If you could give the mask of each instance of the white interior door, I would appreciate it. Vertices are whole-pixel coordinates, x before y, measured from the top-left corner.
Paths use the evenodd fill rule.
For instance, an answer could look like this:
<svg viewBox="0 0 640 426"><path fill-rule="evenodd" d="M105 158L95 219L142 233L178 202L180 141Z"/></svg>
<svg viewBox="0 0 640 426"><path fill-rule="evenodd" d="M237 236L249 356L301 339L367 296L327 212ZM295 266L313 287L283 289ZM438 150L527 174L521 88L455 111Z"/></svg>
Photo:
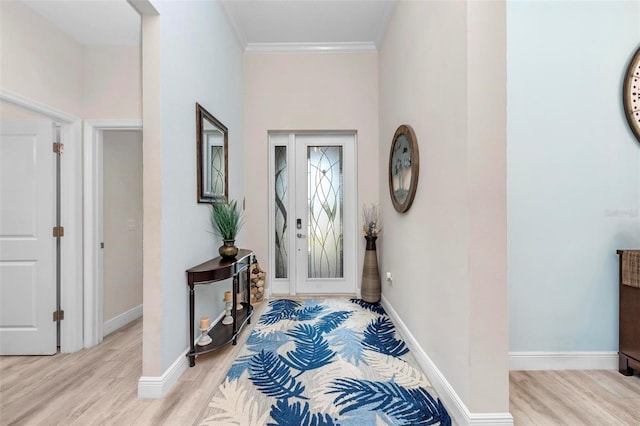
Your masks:
<svg viewBox="0 0 640 426"><path fill-rule="evenodd" d="M356 284L355 252L356 248L355 134L304 133L300 134L271 134L272 193L274 198L271 221L272 249L272 292L276 294L355 294Z"/></svg>
<svg viewBox="0 0 640 426"><path fill-rule="evenodd" d="M52 233L56 218L56 186L55 155L52 149L53 123L44 119L20 122L2 122L0 134L0 355L31 355L54 354L57 349L57 330L52 315L56 308L56 240Z"/></svg>

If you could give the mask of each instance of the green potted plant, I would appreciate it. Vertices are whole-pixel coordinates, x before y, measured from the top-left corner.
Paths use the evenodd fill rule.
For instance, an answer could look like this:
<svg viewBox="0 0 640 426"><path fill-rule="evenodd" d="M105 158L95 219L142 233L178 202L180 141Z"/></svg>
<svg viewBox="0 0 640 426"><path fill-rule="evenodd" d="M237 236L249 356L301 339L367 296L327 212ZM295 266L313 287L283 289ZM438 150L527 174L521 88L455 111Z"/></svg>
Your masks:
<svg viewBox="0 0 640 426"><path fill-rule="evenodd" d="M233 258L238 254L238 249L235 245L235 240L238 233L244 223L243 212L238 206L236 200L213 203L211 206L211 221L213 229L213 233L218 236L223 240L223 244L219 249L220 256L224 258Z"/></svg>

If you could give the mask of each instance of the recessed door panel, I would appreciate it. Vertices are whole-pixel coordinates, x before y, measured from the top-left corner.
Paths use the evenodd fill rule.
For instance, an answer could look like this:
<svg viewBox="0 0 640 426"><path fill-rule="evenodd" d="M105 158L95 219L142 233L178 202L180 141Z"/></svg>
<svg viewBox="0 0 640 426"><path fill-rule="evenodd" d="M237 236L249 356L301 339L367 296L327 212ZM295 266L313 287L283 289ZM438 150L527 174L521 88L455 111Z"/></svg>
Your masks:
<svg viewBox="0 0 640 426"><path fill-rule="evenodd" d="M28 355L56 353L56 323L52 320L56 304L56 239L52 236L55 223L56 187L55 155L52 148L53 123L45 120L2 122L0 138L0 298L0 355Z"/></svg>

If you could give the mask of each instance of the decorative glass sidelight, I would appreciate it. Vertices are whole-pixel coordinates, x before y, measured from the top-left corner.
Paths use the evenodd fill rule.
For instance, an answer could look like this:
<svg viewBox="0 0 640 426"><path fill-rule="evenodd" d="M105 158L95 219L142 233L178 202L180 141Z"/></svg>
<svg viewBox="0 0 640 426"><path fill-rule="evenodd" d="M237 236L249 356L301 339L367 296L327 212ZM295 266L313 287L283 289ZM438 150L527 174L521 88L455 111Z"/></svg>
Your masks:
<svg viewBox="0 0 640 426"><path fill-rule="evenodd" d="M344 278L343 252L343 155L341 146L309 146L307 150L308 196L308 217L307 230L308 252L308 278Z"/></svg>
<svg viewBox="0 0 640 426"><path fill-rule="evenodd" d="M287 164L287 146L275 146L275 213L275 278L287 278L288 274L288 251L287 251L289 236L287 217L288 193L288 184L287 175L288 171Z"/></svg>

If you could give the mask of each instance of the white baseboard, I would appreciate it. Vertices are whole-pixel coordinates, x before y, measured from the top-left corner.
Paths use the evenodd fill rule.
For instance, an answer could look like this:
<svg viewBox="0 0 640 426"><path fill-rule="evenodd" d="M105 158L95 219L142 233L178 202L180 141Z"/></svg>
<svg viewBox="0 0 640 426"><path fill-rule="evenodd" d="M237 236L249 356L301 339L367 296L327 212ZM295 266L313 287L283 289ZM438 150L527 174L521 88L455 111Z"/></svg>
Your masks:
<svg viewBox="0 0 640 426"><path fill-rule="evenodd" d="M500 413L471 413L444 376L418 343L396 312L383 295L381 302L385 310L391 318L394 324L405 341L415 359L431 382L454 422L459 425L478 425L513 426L513 416L508 412Z"/></svg>
<svg viewBox="0 0 640 426"><path fill-rule="evenodd" d="M538 352L509 352L509 366L510 370L618 370L618 352Z"/></svg>
<svg viewBox="0 0 640 426"><path fill-rule="evenodd" d="M138 399L159 399L163 398L179 379L181 376L189 367L188 359L186 355L190 349L187 348L169 367L160 377L150 376L141 376L138 382Z"/></svg>
<svg viewBox="0 0 640 426"><path fill-rule="evenodd" d="M188 347L169 367L160 377L150 376L141 376L138 382L138 399L162 399L177 382L181 376L189 367L187 353L190 351ZM210 329L224 317L226 311L222 311L211 323Z"/></svg>
<svg viewBox="0 0 640 426"><path fill-rule="evenodd" d="M143 315L143 305L141 304L111 319L104 322L103 329L103 336L106 336L133 321L137 319Z"/></svg>

